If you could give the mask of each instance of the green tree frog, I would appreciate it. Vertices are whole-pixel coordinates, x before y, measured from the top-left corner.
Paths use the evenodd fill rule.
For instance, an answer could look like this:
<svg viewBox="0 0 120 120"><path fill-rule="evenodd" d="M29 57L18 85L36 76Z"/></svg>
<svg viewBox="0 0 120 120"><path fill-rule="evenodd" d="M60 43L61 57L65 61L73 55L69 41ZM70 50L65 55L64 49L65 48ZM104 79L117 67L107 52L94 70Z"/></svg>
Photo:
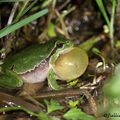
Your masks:
<svg viewBox="0 0 120 120"><path fill-rule="evenodd" d="M0 84L3 84L9 87L17 87L22 86L23 82L30 83L36 83L43 82L47 77L48 81L48 84L54 89L59 89L60 87L57 83L56 79L57 80L72 80L77 78L81 76L85 71L88 65L88 56L86 52L87 51L82 50L80 47L74 46L73 42L66 40L62 38L56 38L58 39L53 39L43 44L35 44L28 47L19 52L14 55L8 56L4 61L1 67L3 72L0 76Z"/></svg>

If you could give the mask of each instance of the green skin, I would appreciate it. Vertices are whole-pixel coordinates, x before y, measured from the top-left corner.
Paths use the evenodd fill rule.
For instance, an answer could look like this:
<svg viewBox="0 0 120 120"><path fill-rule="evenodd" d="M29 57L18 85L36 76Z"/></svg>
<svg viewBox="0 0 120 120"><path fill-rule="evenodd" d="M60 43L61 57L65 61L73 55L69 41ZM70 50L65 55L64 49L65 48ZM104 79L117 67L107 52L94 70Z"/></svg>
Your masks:
<svg viewBox="0 0 120 120"><path fill-rule="evenodd" d="M63 80L72 80L73 78L75 79L80 76L84 73L88 65L88 57L85 51L81 49L74 46L72 42L64 40L63 38L60 38L56 40L51 40L47 42L44 44L37 44L33 45L14 55L7 57L2 65L2 69L3 73L0 76L0 85L4 87L8 87L13 88L22 86L24 80L17 74L23 74L27 72L33 71L35 68L39 66L41 62L48 58L50 58L49 63L49 70L47 76L49 86L50 86L54 89L60 89L60 86L58 85L56 80L58 79ZM72 54L76 54L76 56L78 56L80 54L81 57L74 57L75 59L71 59L70 55L65 55L70 58L68 59L63 61L62 62L64 68L60 68L58 67L57 69L56 60L57 62L60 56L70 52L72 50L73 50ZM76 69L76 67L74 67L74 63L76 62L77 61L77 62L76 66L79 66L80 64L80 69L77 69L77 73L79 73L73 77L70 78L62 77L65 76L63 72L65 70L65 74L67 73L67 68L72 70ZM63 44L63 46L55 51L53 55L53 52L54 48L55 49L57 44ZM64 63L64 62L65 61L65 65L67 63L69 63L73 65L71 66L68 64L65 67ZM68 61L70 59L75 62ZM78 52L73 52L76 51L76 48ZM62 73L58 72L61 71L62 71ZM61 78L61 74L63 75ZM72 74L72 71L68 71L71 72ZM75 68L73 69L72 69L73 67ZM80 53L78 53L79 51ZM79 60L79 63L78 61Z"/></svg>

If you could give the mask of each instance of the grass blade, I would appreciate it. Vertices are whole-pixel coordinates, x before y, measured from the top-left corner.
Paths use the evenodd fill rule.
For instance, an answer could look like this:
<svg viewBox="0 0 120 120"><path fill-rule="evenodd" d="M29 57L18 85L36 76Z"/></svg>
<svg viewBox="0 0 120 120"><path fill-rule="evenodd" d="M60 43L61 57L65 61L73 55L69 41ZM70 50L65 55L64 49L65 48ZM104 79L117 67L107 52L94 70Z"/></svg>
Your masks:
<svg viewBox="0 0 120 120"><path fill-rule="evenodd" d="M29 23L38 18L43 16L44 15L48 13L48 9L43 9L45 10L42 10L24 19L16 23L6 27L0 30L0 38L1 38L10 33L20 28Z"/></svg>
<svg viewBox="0 0 120 120"><path fill-rule="evenodd" d="M102 0L96 0L98 6L106 22L109 27L110 25L110 21L107 14L104 6Z"/></svg>
<svg viewBox="0 0 120 120"><path fill-rule="evenodd" d="M26 13L36 4L37 1L38 0L34 1L22 12L20 18L22 16Z"/></svg>
<svg viewBox="0 0 120 120"><path fill-rule="evenodd" d="M28 0L0 0L0 2L17 2L26 1ZM32 1L34 0L29 0Z"/></svg>
<svg viewBox="0 0 120 120"><path fill-rule="evenodd" d="M23 1L23 6L21 8L14 21L14 22L18 21L20 17L21 17L24 10L27 6L29 4L29 0L28 0L24 2Z"/></svg>
<svg viewBox="0 0 120 120"><path fill-rule="evenodd" d="M114 46L114 41L113 37L114 33L114 22L115 14L116 4L116 0L112 0L112 11L110 23L110 27L109 30L110 28L110 32L111 44L113 48Z"/></svg>

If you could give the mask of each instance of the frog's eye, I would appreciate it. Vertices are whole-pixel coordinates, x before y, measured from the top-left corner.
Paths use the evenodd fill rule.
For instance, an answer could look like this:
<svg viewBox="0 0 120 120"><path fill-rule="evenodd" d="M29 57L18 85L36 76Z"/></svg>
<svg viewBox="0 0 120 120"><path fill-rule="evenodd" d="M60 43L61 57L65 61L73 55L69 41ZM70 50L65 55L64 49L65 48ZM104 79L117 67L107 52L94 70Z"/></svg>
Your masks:
<svg viewBox="0 0 120 120"><path fill-rule="evenodd" d="M56 48L62 48L63 47L63 43L60 43L56 45Z"/></svg>
<svg viewBox="0 0 120 120"><path fill-rule="evenodd" d="M58 76L62 79L65 80L75 79L80 76L84 73L88 65L88 56L85 51L77 47L75 47L69 51L62 54L58 57L53 68Z"/></svg>

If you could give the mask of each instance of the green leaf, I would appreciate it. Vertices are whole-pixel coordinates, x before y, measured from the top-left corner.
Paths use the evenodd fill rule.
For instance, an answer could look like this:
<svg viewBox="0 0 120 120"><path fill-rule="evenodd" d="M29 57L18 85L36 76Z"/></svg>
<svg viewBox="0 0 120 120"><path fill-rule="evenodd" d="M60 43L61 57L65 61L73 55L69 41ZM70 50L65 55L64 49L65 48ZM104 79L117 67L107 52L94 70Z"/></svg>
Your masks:
<svg viewBox="0 0 120 120"><path fill-rule="evenodd" d="M40 112L38 118L41 120L52 120L52 118L45 113L44 112Z"/></svg>
<svg viewBox="0 0 120 120"><path fill-rule="evenodd" d="M120 97L120 64L118 64L115 68L115 70L111 76L109 77L108 78L105 84L104 85L103 90L105 94L106 95L112 97Z"/></svg>
<svg viewBox="0 0 120 120"><path fill-rule="evenodd" d="M48 26L48 35L51 37L55 37L56 36L55 27L55 26L51 21Z"/></svg>
<svg viewBox="0 0 120 120"><path fill-rule="evenodd" d="M11 88L21 87L23 85L23 81L22 80L17 74L12 71L8 70L10 71L6 71L6 73L0 74L0 86L4 87Z"/></svg>
<svg viewBox="0 0 120 120"><path fill-rule="evenodd" d="M109 120L120 120L120 115L119 114L120 113L120 104L119 105L109 106L109 108L108 111L104 115L106 115L106 118L108 118ZM112 115L110 116L110 115ZM111 116L113 116L111 117Z"/></svg>
<svg viewBox="0 0 120 120"><path fill-rule="evenodd" d="M115 46L115 47L119 48L117 47L120 47L120 40L117 40Z"/></svg>
<svg viewBox="0 0 120 120"><path fill-rule="evenodd" d="M68 84L71 86L75 86L78 82L80 80L76 79L74 80L70 81L72 80L67 80Z"/></svg>
<svg viewBox="0 0 120 120"><path fill-rule="evenodd" d="M63 109L64 107L61 105L60 104L58 101L51 99L49 103L49 101L45 100L45 102L47 106L47 112L50 113L54 111Z"/></svg>
<svg viewBox="0 0 120 120"><path fill-rule="evenodd" d="M75 107L79 104L79 100L74 101L70 100L69 103L70 107Z"/></svg>
<svg viewBox="0 0 120 120"><path fill-rule="evenodd" d="M65 113L63 117L67 120L95 120L95 117L88 115L85 113L81 111L82 110L77 108L73 108L71 109Z"/></svg>
<svg viewBox="0 0 120 120"><path fill-rule="evenodd" d="M24 19L14 24L12 24L0 30L0 38L1 38L10 33L18 29L31 22L34 20L35 20L40 17L41 17L46 14L48 13L48 9L43 9L45 10L42 10Z"/></svg>
<svg viewBox="0 0 120 120"><path fill-rule="evenodd" d="M97 48L93 48L92 51L93 52L98 55L99 54L101 54L100 50Z"/></svg>

